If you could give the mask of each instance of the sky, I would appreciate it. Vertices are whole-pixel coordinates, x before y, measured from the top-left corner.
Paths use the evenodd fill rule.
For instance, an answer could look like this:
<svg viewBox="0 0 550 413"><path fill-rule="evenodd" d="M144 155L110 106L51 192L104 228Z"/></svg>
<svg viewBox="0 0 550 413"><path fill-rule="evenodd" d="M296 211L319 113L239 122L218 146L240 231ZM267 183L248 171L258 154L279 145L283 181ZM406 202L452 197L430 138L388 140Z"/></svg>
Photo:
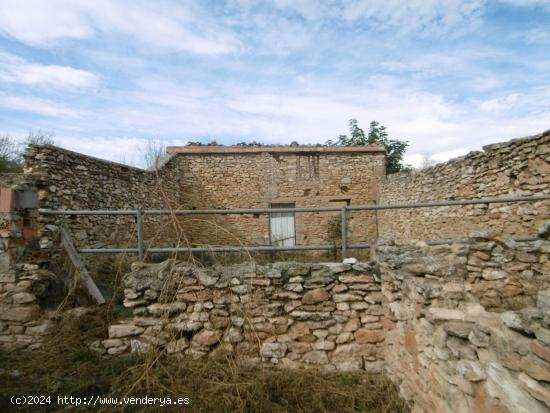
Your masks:
<svg viewBox="0 0 550 413"><path fill-rule="evenodd" d="M386 126L391 138L409 141L406 161L416 166L424 156L441 162L495 142L536 134L550 129L550 0L169 0L146 1L136 0L0 0L0 134L22 139L31 131L54 132L56 145L105 159L141 165L146 142L152 138L166 145L182 145L189 141L233 143L252 140L271 144L322 143L347 132L349 118L355 118L365 130L373 119Z"/></svg>

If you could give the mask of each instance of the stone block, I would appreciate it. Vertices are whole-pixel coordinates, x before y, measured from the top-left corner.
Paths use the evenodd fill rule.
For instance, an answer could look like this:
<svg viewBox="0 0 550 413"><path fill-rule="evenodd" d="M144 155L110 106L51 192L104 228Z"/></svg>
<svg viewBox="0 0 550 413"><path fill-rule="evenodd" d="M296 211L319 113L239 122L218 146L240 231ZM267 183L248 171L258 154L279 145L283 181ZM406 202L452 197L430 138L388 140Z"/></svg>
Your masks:
<svg viewBox="0 0 550 413"><path fill-rule="evenodd" d="M109 326L108 330L109 338L121 338L138 335L144 332L144 328L130 324L118 324Z"/></svg>
<svg viewBox="0 0 550 413"><path fill-rule="evenodd" d="M303 297L302 299L302 303L307 305L314 304L328 300L330 297L329 293L324 289L322 288L318 288L307 292Z"/></svg>
<svg viewBox="0 0 550 413"><path fill-rule="evenodd" d="M283 343L273 342L269 343L263 343L260 349L260 355L264 358L280 358L284 357L287 351L287 345Z"/></svg>
<svg viewBox="0 0 550 413"><path fill-rule="evenodd" d="M384 341L385 333L381 330L369 330L362 328L354 332L354 336L358 344L375 343L379 342Z"/></svg>
<svg viewBox="0 0 550 413"><path fill-rule="evenodd" d="M40 311L38 305L29 305L25 306L20 306L16 307L8 306L4 306L0 307L0 320L7 321L22 322L22 323L30 321L39 317Z"/></svg>
<svg viewBox="0 0 550 413"><path fill-rule="evenodd" d="M540 384L524 373L520 373L518 376L518 379L526 390L532 396L536 399L542 402L550 409L550 389Z"/></svg>
<svg viewBox="0 0 550 413"><path fill-rule="evenodd" d="M208 347L220 342L222 335L221 331L215 330L211 330L203 329L198 333L193 336L192 340L192 344L197 346L204 347Z"/></svg>

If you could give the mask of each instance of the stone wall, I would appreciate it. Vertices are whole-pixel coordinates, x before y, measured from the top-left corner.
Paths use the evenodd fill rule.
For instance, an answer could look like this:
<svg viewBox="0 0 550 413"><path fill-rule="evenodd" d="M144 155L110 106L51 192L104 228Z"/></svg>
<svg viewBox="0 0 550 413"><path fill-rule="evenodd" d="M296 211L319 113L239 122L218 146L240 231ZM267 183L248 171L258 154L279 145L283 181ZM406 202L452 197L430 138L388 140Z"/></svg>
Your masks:
<svg viewBox="0 0 550 413"><path fill-rule="evenodd" d="M331 206L339 208L349 204L364 204L376 201L380 182L384 175L384 154L380 146L361 148L291 147L268 147L257 150L223 147L215 152L198 152L193 148L175 152L162 165L157 173L94 158L52 146L31 146L25 156L26 165L25 173L34 178L38 186L41 208L74 210L121 209L151 209L172 207L178 209L221 208L266 208L273 204L292 203L297 207L316 207ZM270 245L269 217L265 214L251 214L242 216L214 215L180 217L184 235L178 241L169 219L165 219L164 231L159 226L160 217L146 217L146 235L155 239L155 246L192 245ZM88 216L64 219L70 226L78 245L91 247L121 245L121 239L128 239L128 245L134 246L135 225L133 217ZM332 226L339 228L339 212L324 213L300 213L295 216L296 243L309 245L330 243L340 239L338 231L331 230ZM371 212L355 212L349 219L349 242L373 241L376 237L375 214ZM46 224L55 224L57 220L51 217L43 220L42 230L46 229Z"/></svg>
<svg viewBox="0 0 550 413"><path fill-rule="evenodd" d="M175 168L182 179L182 204L188 209L219 208L268 208L271 204L292 203L296 207L336 207L372 203L378 199L378 188L385 174L385 162L383 148L373 145L368 147L350 148L339 148L315 146L280 147L190 147L167 148L175 157ZM217 239L219 244L237 245L240 239L246 244L270 245L269 217L265 214L241 216L226 216L222 218L211 216L195 217L195 221L186 227L192 230L191 236L192 240ZM295 213L296 244L308 245L332 243L336 237L330 232L331 224L338 226L339 212L323 213ZM376 239L376 227L375 214L371 212L357 212L350 216L349 227L349 242L367 242ZM198 219L207 220L224 225L228 232L221 231L216 225L198 221Z"/></svg>
<svg viewBox="0 0 550 413"><path fill-rule="evenodd" d="M35 180L40 200L39 208L56 210L145 209L165 208L177 202L179 195L179 178L171 175L170 160L157 172L145 170L95 158L52 146L39 146L31 145L25 154L25 173ZM124 242L133 247L137 245L136 236L135 217L79 216L65 218L78 245L82 247L117 246L124 246ZM42 216L41 232L43 237L48 237L59 221L59 217L48 217ZM145 223L157 233L158 227L158 218L147 217Z"/></svg>
<svg viewBox="0 0 550 413"><path fill-rule="evenodd" d="M380 286L372 267L367 264L303 264L288 262L260 266L242 265L223 268L196 268L180 262L170 260L160 264L139 264L139 268L125 276L125 306L133 310L134 318L109 326L109 337L101 343L109 354L144 351L151 346L165 348L166 352L198 356L220 351L234 354L242 360L271 363L284 367L314 365L326 369L381 371L383 367L382 355L384 338Z"/></svg>
<svg viewBox="0 0 550 413"><path fill-rule="evenodd" d="M550 194L550 131L543 134L523 139L485 146L482 152L472 152L465 156L420 171L404 172L390 175L381 187L379 204L409 203L434 200L474 199L476 198ZM505 235L533 235L537 228L550 219L550 201L503 204L483 204L477 205L379 211L379 230L381 238L400 240L419 240L464 238L472 231L482 228L491 228Z"/></svg>
<svg viewBox="0 0 550 413"><path fill-rule="evenodd" d="M493 237L490 232L476 233L466 245L428 246L422 242L405 245L379 245L376 249L376 258L380 265L384 300L383 305L394 324L391 330L386 332L386 346L385 359L390 377L400 387L402 396L413 404L413 412L547 412L550 406L550 241L541 238L537 242L516 243ZM548 226L543 233L548 238Z"/></svg>
<svg viewBox="0 0 550 413"><path fill-rule="evenodd" d="M423 242L377 244L370 263L341 264L337 263L320 264L278 263L262 266L245 265L202 269L172 260L159 264L136 264L134 271L125 276L125 306L133 310L133 317L110 326L108 339L93 344L93 348L113 355L147 350L151 348L164 349L169 353L198 357L225 351L249 363L272 363L282 367L318 366L324 369L386 371L416 412L544 412L550 407L550 224L540 230L538 241L516 242L499 237L489 230L472 233L467 243L431 246Z"/></svg>
<svg viewBox="0 0 550 413"><path fill-rule="evenodd" d="M21 264L16 266L10 271L4 271L0 276L0 350L7 351L26 349L33 350L41 346L45 335L50 331L52 323L45 315L45 310L55 297L55 291L62 293L63 289L58 286L59 281L53 273L40 268L35 264Z"/></svg>

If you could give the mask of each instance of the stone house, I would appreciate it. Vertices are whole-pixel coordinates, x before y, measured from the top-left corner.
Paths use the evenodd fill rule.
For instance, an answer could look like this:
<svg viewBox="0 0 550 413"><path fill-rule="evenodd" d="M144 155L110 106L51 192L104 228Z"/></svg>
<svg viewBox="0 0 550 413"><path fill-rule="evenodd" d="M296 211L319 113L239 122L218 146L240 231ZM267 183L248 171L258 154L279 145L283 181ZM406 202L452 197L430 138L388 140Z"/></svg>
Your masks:
<svg viewBox="0 0 550 413"><path fill-rule="evenodd" d="M383 145L372 145L360 147L294 146L189 146L167 147L167 153L174 157L179 171L182 200L189 209L220 208L264 208L337 207L377 202L380 184L385 177L385 151ZM311 245L332 242L332 238L339 237L337 228L331 228L339 225L339 212L311 213L284 212L275 214L255 214L236 216L224 216L223 220L234 235L252 244L267 245ZM349 235L351 242L366 242L376 238L376 215L372 212L362 211L350 214Z"/></svg>

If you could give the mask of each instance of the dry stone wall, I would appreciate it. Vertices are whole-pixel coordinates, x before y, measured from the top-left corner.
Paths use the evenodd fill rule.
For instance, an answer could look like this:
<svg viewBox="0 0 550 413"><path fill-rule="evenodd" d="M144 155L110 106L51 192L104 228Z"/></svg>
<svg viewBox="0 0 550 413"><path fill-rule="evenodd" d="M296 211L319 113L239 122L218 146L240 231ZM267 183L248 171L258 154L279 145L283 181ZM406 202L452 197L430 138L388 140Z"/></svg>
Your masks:
<svg viewBox="0 0 550 413"><path fill-rule="evenodd" d="M543 134L521 139L485 146L482 152L473 152L465 156L419 171L397 173L388 176L380 191L380 204L410 203L435 200L472 199L476 198L550 194L550 131ZM550 201L503 204L482 204L478 205L380 211L378 215L380 238L403 240L419 240L463 238L476 229L491 228L505 235L533 235L542 224L550 219Z"/></svg>
<svg viewBox="0 0 550 413"><path fill-rule="evenodd" d="M44 337L50 330L52 325L44 310L48 305L54 291L61 290L57 285L59 281L52 272L39 268L37 264L21 264L16 266L10 271L4 271L0 276L0 351L12 351L24 349L33 350L38 348L42 345Z"/></svg>
<svg viewBox="0 0 550 413"><path fill-rule="evenodd" d="M341 151L337 148L329 152L327 147L296 147L294 152L278 152L277 148L265 147L253 152L238 152L239 148L228 147L219 149L219 153L208 151L185 152L193 150L186 147L180 152L175 152L175 167L182 178L182 203L188 209L219 208L267 208L274 204L292 204L296 207L337 207L372 203L377 200L379 185L385 174L384 152L375 146L367 151L359 152ZM226 216L219 218L208 216L199 217L188 226L192 240L217 239L219 244L237 245L242 240L246 244L270 245L270 226L268 214L241 216ZM330 229L332 224L339 222L339 212L327 213L295 213L296 243L300 245L327 244L335 241ZM367 242L376 239L376 222L374 212L355 212L349 219L349 242ZM225 232L215 225L204 222L206 220L221 225L229 231Z"/></svg>
<svg viewBox="0 0 550 413"><path fill-rule="evenodd" d="M429 246L422 242L405 245L379 245L376 249L376 259L379 264L382 279L383 305L393 326L386 334L385 359L389 375L399 387L403 396L413 404L413 412L547 412L550 407L550 241L542 238L535 242L518 243L502 240L487 231L474 234L469 243L440 246ZM542 235L548 238L548 226Z"/></svg>
<svg viewBox="0 0 550 413"><path fill-rule="evenodd" d="M404 398L409 401L414 412L546 412L550 404L550 224L542 228L536 241L516 242L496 236L490 229L473 233L466 243L430 246L423 242L405 244L381 243L374 248L371 262L350 264L333 263L323 264L276 263L265 266L245 265L203 269L172 260L159 264L136 264L136 269L125 277L125 306L133 310L133 317L110 326L108 338L91 346L98 351L114 355L160 348L171 354L199 357L224 352L235 355L239 360L251 363L271 363L281 367L297 368L311 366L332 370L366 370L372 372L386 372L399 387Z"/></svg>
<svg viewBox="0 0 550 413"><path fill-rule="evenodd" d="M109 326L109 338L100 343L109 354L144 351L151 347L164 348L170 353L200 356L215 352L227 352L249 362L263 362L276 364L283 367L318 366L324 369L383 371L384 319L382 315L380 284L371 265L362 263L351 264L331 263L323 264L277 263L264 266L241 265L223 268L195 268L183 263L170 260L160 264L143 264L125 277L125 306L134 310L133 319Z"/></svg>
<svg viewBox="0 0 550 413"><path fill-rule="evenodd" d="M165 208L176 203L179 196L179 178L171 175L170 159L158 173L95 158L52 146L30 146L25 155L25 173L35 179L40 201L40 208L56 210L145 209ZM65 219L71 229L73 235L79 246L95 247L109 245L120 245L120 241L128 240L129 245L136 246L135 235L135 217L79 216ZM42 233L47 238L56 229L57 217L42 217ZM151 216L146 220L154 229L157 224Z"/></svg>

